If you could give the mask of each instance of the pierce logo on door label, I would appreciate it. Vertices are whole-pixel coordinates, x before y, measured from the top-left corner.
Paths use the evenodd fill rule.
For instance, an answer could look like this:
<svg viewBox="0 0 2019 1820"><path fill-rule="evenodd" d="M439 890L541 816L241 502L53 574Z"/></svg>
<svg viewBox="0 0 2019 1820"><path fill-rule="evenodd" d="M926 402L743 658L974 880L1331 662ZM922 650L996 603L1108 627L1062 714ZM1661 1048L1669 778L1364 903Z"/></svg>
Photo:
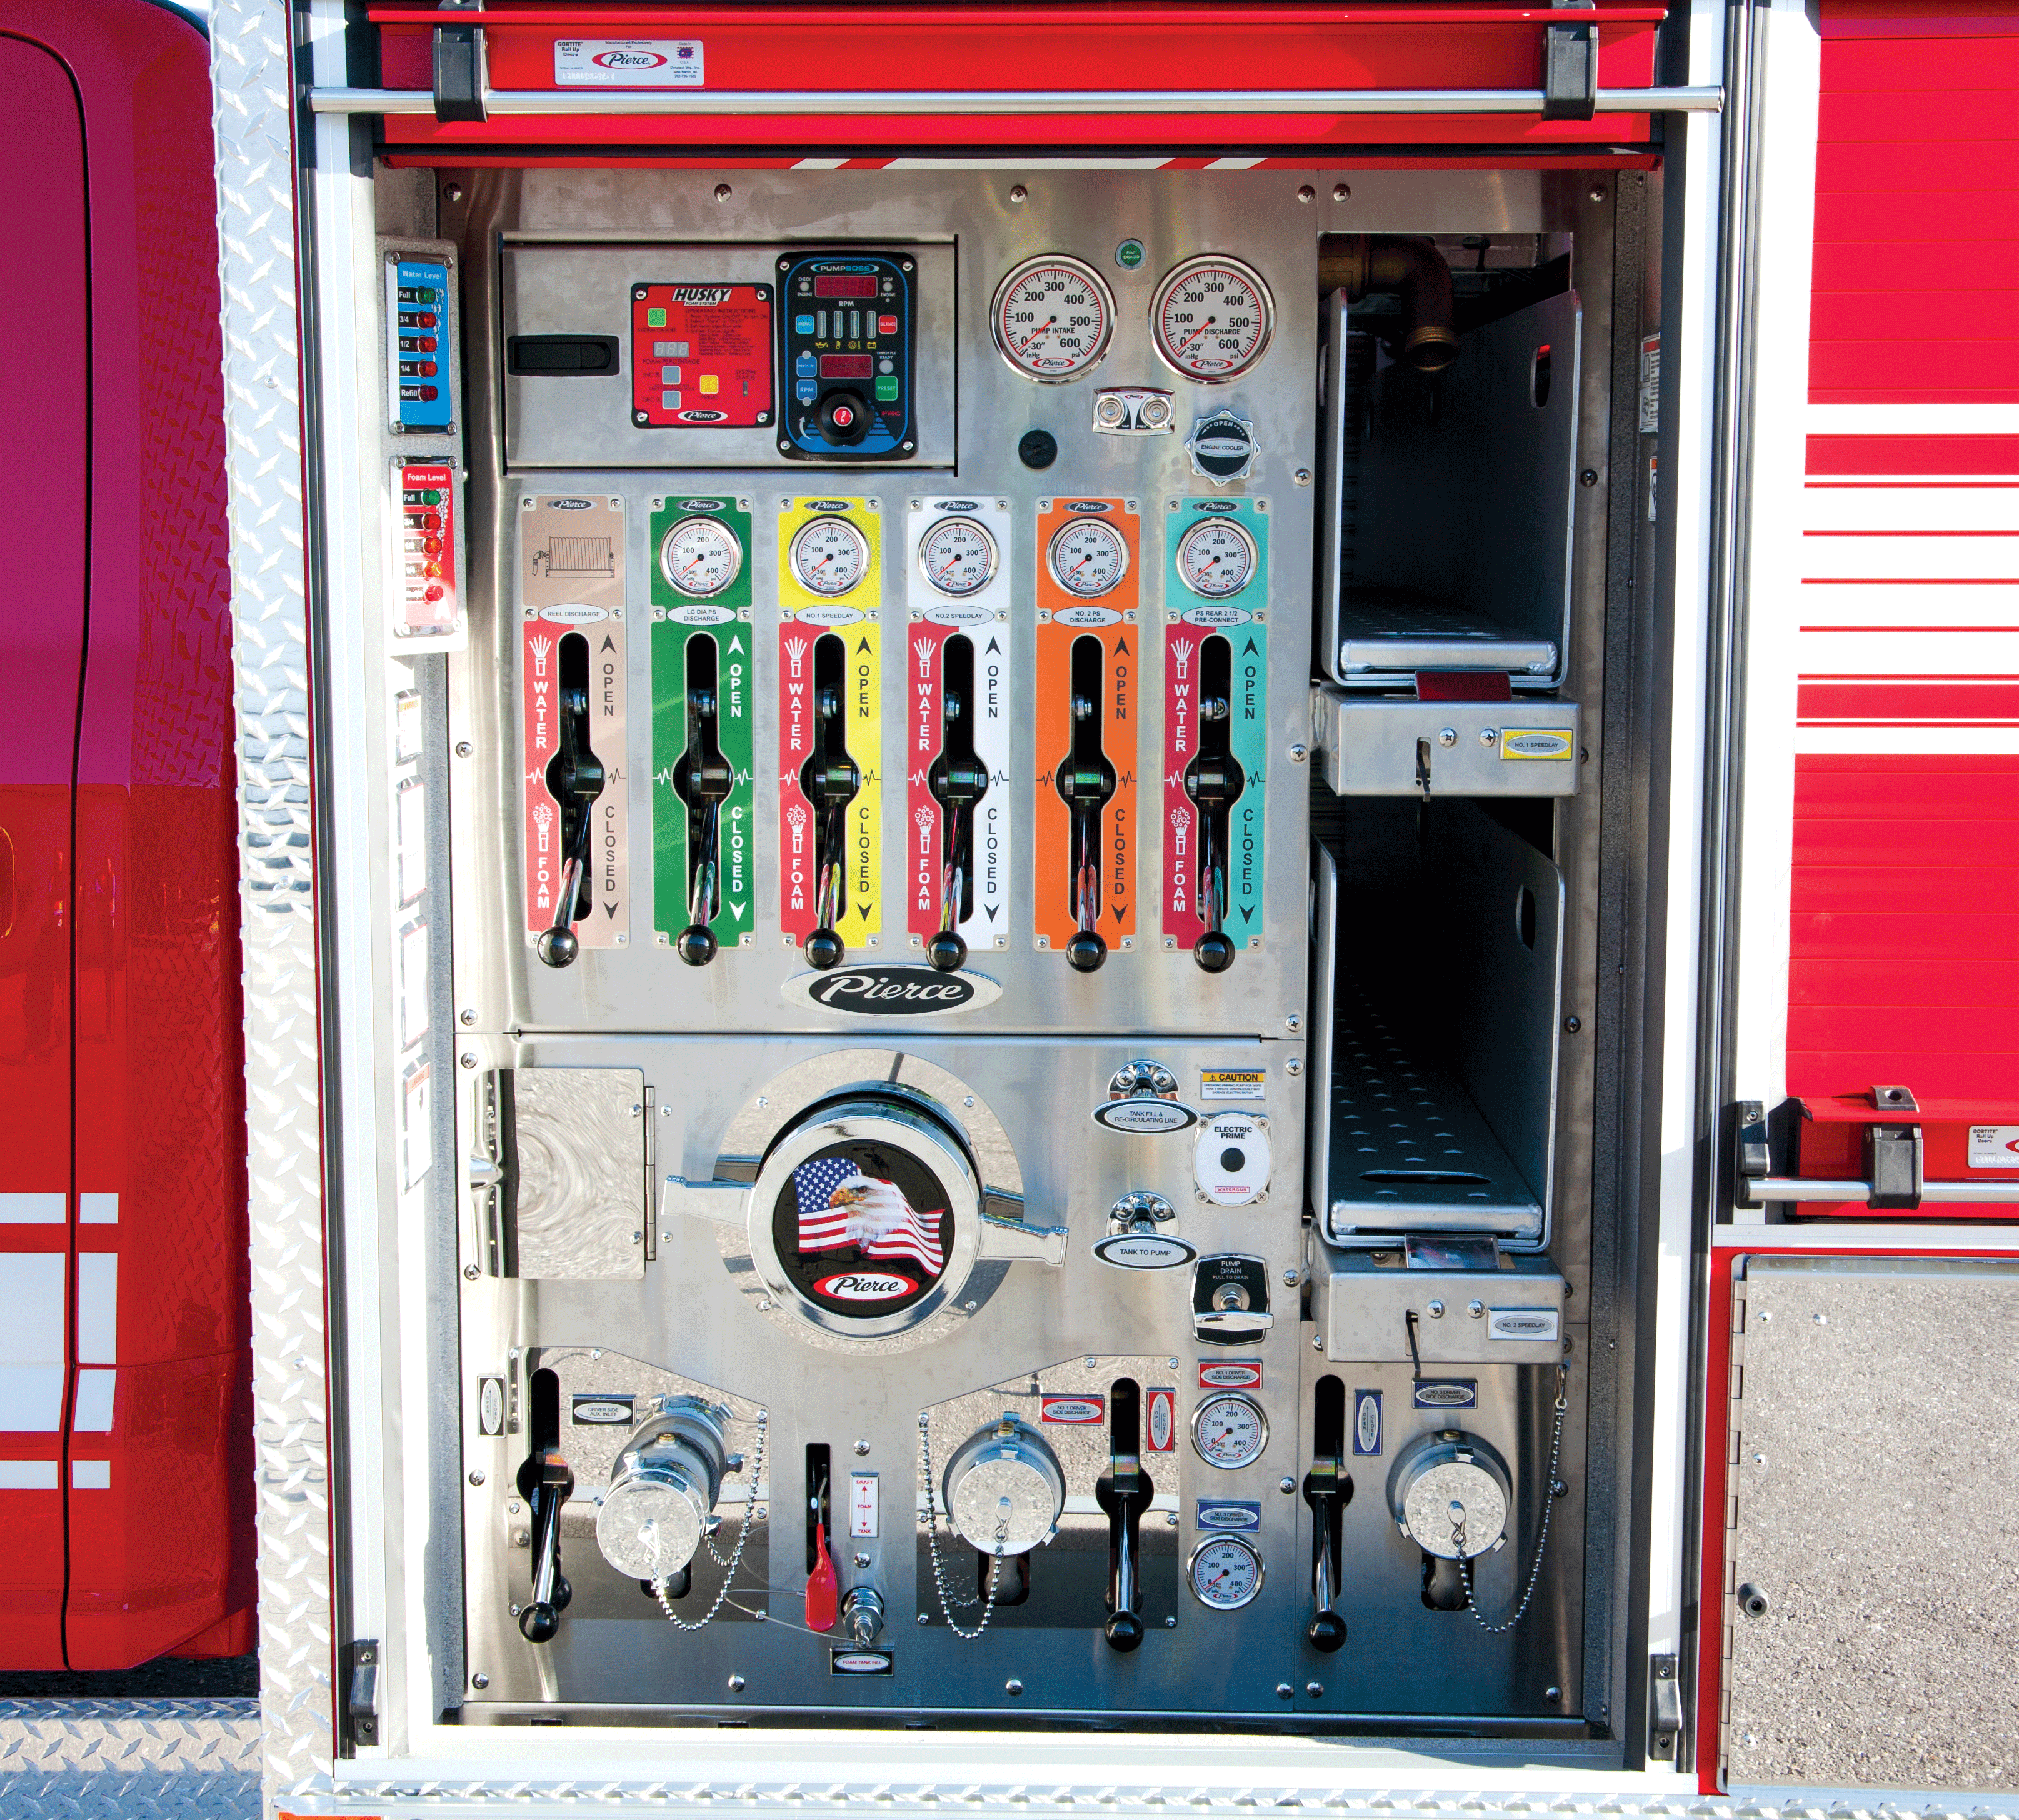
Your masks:
<svg viewBox="0 0 2019 1820"><path fill-rule="evenodd" d="M1201 1531L1214 1532L1258 1531L1260 1527L1260 1506L1259 1502L1242 1500L1201 1499L1197 1502L1196 1525Z"/></svg>
<svg viewBox="0 0 2019 1820"><path fill-rule="evenodd" d="M1571 734L1566 731L1506 729L1501 731L1499 742L1501 757L1506 760L1563 760L1571 757L1572 747Z"/></svg>
<svg viewBox="0 0 2019 1820"><path fill-rule="evenodd" d="M554 42L553 80L556 87L600 86L670 87L702 85L704 79L704 48L699 41L640 40L581 40L562 38Z"/></svg>
<svg viewBox="0 0 2019 1820"><path fill-rule="evenodd" d="M1557 1310L1535 1308L1488 1308L1488 1332L1492 1339L1525 1341L1555 1341L1560 1337L1560 1314Z"/></svg>
<svg viewBox="0 0 2019 1820"><path fill-rule="evenodd" d="M1378 1456L1383 1450L1383 1393L1378 1390L1361 1389L1354 1392L1353 1452L1358 1456Z"/></svg>
<svg viewBox="0 0 2019 1820"><path fill-rule="evenodd" d="M914 1281L896 1272L857 1270L839 1273L820 1279L814 1285L817 1293L840 1301L879 1302L913 1293L918 1285Z"/></svg>
<svg viewBox="0 0 2019 1820"><path fill-rule="evenodd" d="M1105 1410L1104 1398L1098 1395L1045 1394L1041 1396L1040 1412L1042 1423L1082 1424L1098 1423L1104 1419Z"/></svg>
<svg viewBox="0 0 2019 1820"><path fill-rule="evenodd" d="M1260 1360L1242 1359L1198 1362L1198 1382L1200 1387L1209 1389L1260 1389L1263 1383L1263 1367Z"/></svg>
<svg viewBox="0 0 2019 1820"><path fill-rule="evenodd" d="M1473 1408L1477 1406L1476 1380L1426 1380L1412 1385L1412 1400L1416 1407L1429 1409Z"/></svg>
<svg viewBox="0 0 2019 1820"><path fill-rule="evenodd" d="M1154 1387L1147 1393L1144 1416L1145 1452L1169 1452L1175 1449L1176 1428L1174 1388Z"/></svg>

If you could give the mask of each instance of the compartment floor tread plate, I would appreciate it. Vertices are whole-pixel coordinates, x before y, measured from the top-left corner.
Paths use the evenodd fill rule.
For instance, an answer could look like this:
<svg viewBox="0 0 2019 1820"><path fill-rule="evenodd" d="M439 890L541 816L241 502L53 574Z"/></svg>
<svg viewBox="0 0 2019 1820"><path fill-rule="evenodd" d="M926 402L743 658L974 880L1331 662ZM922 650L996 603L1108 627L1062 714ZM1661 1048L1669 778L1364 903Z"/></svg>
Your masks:
<svg viewBox="0 0 2019 1820"><path fill-rule="evenodd" d="M1334 1028L1328 1203L1329 1236L1344 1242L1403 1231L1442 1227L1493 1232L1512 1238L1533 1238L1542 1230L1539 1203L1452 1071L1412 1054L1397 1040L1357 981L1342 975Z"/></svg>
<svg viewBox="0 0 2019 1820"><path fill-rule="evenodd" d="M1345 590L1338 615L1340 673L1349 679L1369 680L1426 668L1503 670L1516 676L1551 675L1557 667L1557 647L1554 640L1523 636L1475 611L1404 590L1367 587Z"/></svg>

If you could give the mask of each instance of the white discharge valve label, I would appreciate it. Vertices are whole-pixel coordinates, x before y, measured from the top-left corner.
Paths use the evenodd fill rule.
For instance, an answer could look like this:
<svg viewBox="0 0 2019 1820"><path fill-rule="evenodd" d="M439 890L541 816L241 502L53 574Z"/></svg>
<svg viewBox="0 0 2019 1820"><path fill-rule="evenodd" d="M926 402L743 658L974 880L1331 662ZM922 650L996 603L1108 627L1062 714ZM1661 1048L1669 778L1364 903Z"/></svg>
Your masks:
<svg viewBox="0 0 2019 1820"><path fill-rule="evenodd" d="M644 40L578 40L563 38L556 41L554 49L554 78L556 86L600 86L646 88L703 85L704 78L703 46L699 41Z"/></svg>
<svg viewBox="0 0 2019 1820"><path fill-rule="evenodd" d="M1977 1126L1969 1128L1968 1167L1974 1169L2019 1169L2019 1126Z"/></svg>

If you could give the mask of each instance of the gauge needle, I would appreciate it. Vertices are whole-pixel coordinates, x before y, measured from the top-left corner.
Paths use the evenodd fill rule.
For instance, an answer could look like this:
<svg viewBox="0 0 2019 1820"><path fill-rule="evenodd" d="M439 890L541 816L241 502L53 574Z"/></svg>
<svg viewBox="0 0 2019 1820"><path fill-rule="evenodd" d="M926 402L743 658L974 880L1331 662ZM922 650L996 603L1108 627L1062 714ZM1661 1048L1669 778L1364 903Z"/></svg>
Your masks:
<svg viewBox="0 0 2019 1820"><path fill-rule="evenodd" d="M1028 351L1038 339L1048 333L1056 324L1057 319L1055 315L1032 332L1019 347L1019 353Z"/></svg>
<svg viewBox="0 0 2019 1820"><path fill-rule="evenodd" d="M935 573L933 579L936 580L944 576L954 567L963 559L960 554L957 554Z"/></svg>
<svg viewBox="0 0 2019 1820"><path fill-rule="evenodd" d="M1182 353L1192 340L1216 324L1216 317L1209 317L1205 322L1194 328L1174 350L1174 353Z"/></svg>

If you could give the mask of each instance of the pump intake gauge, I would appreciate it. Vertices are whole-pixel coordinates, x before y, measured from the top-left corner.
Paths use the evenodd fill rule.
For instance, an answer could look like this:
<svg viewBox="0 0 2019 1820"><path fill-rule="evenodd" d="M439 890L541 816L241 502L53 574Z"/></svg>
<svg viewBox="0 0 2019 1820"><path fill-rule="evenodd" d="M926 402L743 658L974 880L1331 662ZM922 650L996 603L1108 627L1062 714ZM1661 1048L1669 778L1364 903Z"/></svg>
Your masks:
<svg viewBox="0 0 2019 1820"><path fill-rule="evenodd" d="M705 599L721 593L736 580L744 564L742 544L728 525L712 517L695 516L680 520L669 528L661 542L658 560L667 584L684 595Z"/></svg>
<svg viewBox="0 0 2019 1820"><path fill-rule="evenodd" d="M1096 517L1070 520L1055 533L1048 548L1047 562L1054 580L1067 593L1083 599L1094 599L1111 592L1123 578L1128 567L1128 550L1123 538L1113 526Z"/></svg>
<svg viewBox="0 0 2019 1820"><path fill-rule="evenodd" d="M857 526L839 517L822 517L809 520L794 537L788 557L794 576L810 593L836 597L854 590L867 571L869 553L867 541Z"/></svg>
<svg viewBox="0 0 2019 1820"><path fill-rule="evenodd" d="M1267 1445L1268 1430L1265 1412L1252 1398L1236 1392L1223 1392L1205 1398L1198 1405L1192 1421L1192 1437L1196 1452L1209 1464L1225 1470L1247 1467L1259 1459Z"/></svg>
<svg viewBox="0 0 2019 1820"><path fill-rule="evenodd" d="M1265 1575L1264 1563L1256 1548L1243 1539L1228 1535L1211 1535L1201 1541L1191 1554L1187 1566L1187 1583L1193 1596L1203 1605L1218 1611L1237 1611L1251 1603L1260 1592Z"/></svg>
<svg viewBox="0 0 2019 1820"><path fill-rule="evenodd" d="M1091 371L1104 357L1111 336L1115 311L1113 297L1106 284L1091 267L1062 255L1045 255L1025 261L1006 275L997 288L991 310L991 329L998 349L1014 371L1041 384L1067 383Z"/></svg>
<svg viewBox="0 0 2019 1820"><path fill-rule="evenodd" d="M1248 372L1261 360L1274 331L1274 302L1261 276L1241 262L1222 256L1208 255L1184 261L1164 278L1151 302L1151 318L1154 345L1160 358L1180 375L1202 384L1224 383Z"/></svg>
<svg viewBox="0 0 2019 1820"><path fill-rule="evenodd" d="M1180 539L1176 557L1178 573L1187 588L1207 600L1222 600L1241 592L1255 575L1260 561L1254 539L1248 530L1233 517L1213 517L1194 524Z"/></svg>
<svg viewBox="0 0 2019 1820"><path fill-rule="evenodd" d="M994 538L979 520L963 516L941 519L930 527L919 542L918 554L920 572L928 585L943 595L957 599L971 596L986 586L997 571L1000 556Z"/></svg>

